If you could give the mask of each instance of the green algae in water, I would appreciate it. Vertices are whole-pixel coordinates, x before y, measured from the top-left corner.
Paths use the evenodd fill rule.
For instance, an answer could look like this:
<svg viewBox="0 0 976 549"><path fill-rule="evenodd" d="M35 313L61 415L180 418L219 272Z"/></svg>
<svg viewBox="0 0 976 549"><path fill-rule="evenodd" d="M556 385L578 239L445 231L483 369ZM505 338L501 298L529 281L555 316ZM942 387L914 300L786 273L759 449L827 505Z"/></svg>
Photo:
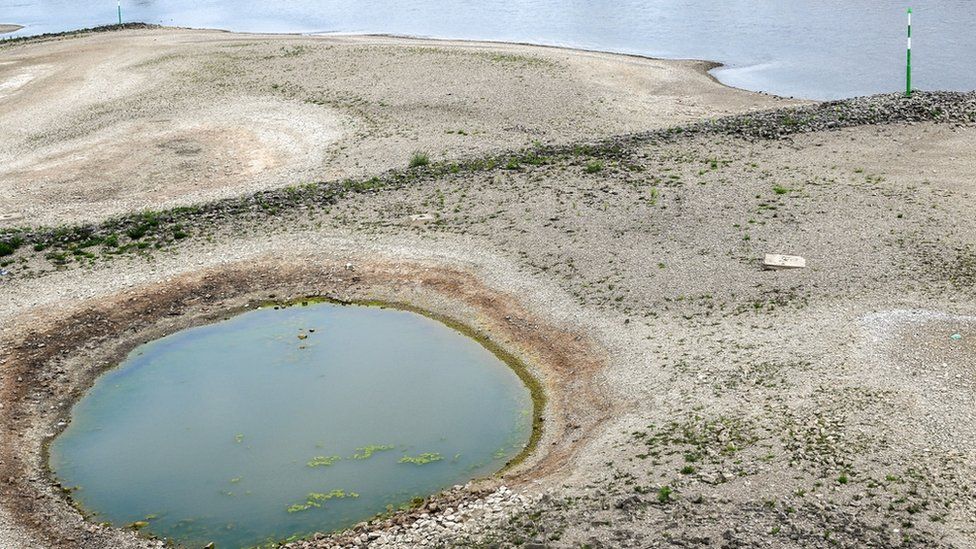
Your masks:
<svg viewBox="0 0 976 549"><path fill-rule="evenodd" d="M101 377L74 409L68 430L51 445L51 466L63 485L84 487L72 496L99 520L122 526L138 524L140 531L190 546L243 547L352 525L375 514L458 483L497 471L524 446L531 432L531 397L514 372L478 343L437 322L413 313L368 307L314 304L304 307L256 310L217 324L188 330L135 349L123 365ZM314 334L315 345L297 350L295 334L301 331ZM407 455L394 451L397 447L420 449ZM512 448L504 457L494 453L501 447Z"/></svg>
<svg viewBox="0 0 976 549"><path fill-rule="evenodd" d="M308 494L305 502L301 504L294 504L288 507L287 512L292 513L305 511L314 508L322 508L322 502L332 499L358 498L359 494L352 492L346 492L340 489L336 489L328 493L317 493L313 492Z"/></svg>
<svg viewBox="0 0 976 549"><path fill-rule="evenodd" d="M401 463L408 463L421 465L443 460L443 458L441 454L433 452L428 452L415 456L404 456L398 461Z"/></svg>
<svg viewBox="0 0 976 549"><path fill-rule="evenodd" d="M368 445L370 446L361 447L356 449L356 453L349 458L352 459L356 459L358 460L369 459L374 453L379 452L392 450L396 447L392 445Z"/></svg>
<svg viewBox="0 0 976 549"><path fill-rule="evenodd" d="M319 467L330 466L337 462L341 460L341 457L333 455L334 456L317 456L307 462L305 466L312 468Z"/></svg>

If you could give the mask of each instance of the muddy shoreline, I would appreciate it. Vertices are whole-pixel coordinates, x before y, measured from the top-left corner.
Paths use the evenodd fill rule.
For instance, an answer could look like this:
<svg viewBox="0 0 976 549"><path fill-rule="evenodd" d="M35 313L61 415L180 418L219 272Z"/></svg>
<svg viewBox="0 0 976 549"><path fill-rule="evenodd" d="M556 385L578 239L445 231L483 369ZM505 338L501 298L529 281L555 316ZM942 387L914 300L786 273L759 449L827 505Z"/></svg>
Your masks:
<svg viewBox="0 0 976 549"><path fill-rule="evenodd" d="M4 407L0 412L0 427L7 432L0 453L0 477L6 480L0 502L55 547L80 543L87 547L139 547L153 544L127 531L88 524L71 503L69 492L58 486L47 467L47 444L68 424L71 406L102 372L119 364L134 347L189 327L209 323L275 300L299 300L311 293L341 301L397 301L451 319L523 360L543 386L549 401L534 427L540 430L538 449L500 475L469 486L472 499L503 482L518 486L542 475L554 475L607 415L606 403L593 379L601 362L580 336L542 325L508 296L483 286L470 274L431 266L377 263L357 263L353 272L344 265L252 265L231 267L179 279L162 286L137 289L83 306L65 318L48 320L55 326L46 330L35 327L5 338L4 347L14 351L4 358ZM455 502L465 500L456 491L448 496Z"/></svg>

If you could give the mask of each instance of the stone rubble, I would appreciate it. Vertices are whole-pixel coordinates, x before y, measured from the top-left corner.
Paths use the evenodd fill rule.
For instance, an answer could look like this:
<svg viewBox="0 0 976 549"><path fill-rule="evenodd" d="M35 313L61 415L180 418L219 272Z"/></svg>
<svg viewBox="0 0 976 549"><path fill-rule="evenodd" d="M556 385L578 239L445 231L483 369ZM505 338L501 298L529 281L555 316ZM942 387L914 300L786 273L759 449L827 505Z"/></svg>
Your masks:
<svg viewBox="0 0 976 549"><path fill-rule="evenodd" d="M495 534L500 526L514 516L524 513L540 500L542 496L526 495L502 486L492 491L475 491L470 483L464 486L456 485L450 490L430 498L416 508L388 517L360 523L349 530L331 535L317 534L311 539L286 544L281 547L288 549L333 549L362 547L381 548L402 548L454 546L463 540L473 543L488 534Z"/></svg>

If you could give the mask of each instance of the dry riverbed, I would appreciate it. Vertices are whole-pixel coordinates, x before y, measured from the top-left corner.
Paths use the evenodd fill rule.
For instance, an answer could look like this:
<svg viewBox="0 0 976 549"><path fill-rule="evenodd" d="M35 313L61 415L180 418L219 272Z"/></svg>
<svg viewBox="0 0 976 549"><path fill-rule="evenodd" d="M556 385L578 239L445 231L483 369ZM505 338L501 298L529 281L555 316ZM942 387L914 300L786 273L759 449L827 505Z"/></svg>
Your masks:
<svg viewBox="0 0 976 549"><path fill-rule="evenodd" d="M0 546L146 547L154 544L128 531L87 524L45 472L42 448L93 374L111 364L128 345L263 299L311 295L406 302L458 319L525 360L548 393L539 448L526 462L501 476L432 497L412 508L335 535L320 534L291 547L511 547L973 547L976 543L976 229L971 222L976 212L976 94L918 94L912 99L883 96L727 118L599 140L553 137L551 145L503 141L526 149L499 153L488 138L463 161L448 160L406 169L409 154L396 159L397 170L349 181L325 182L56 230L33 228L5 233L0 308ZM759 259L767 252L795 253L808 259L803 270L762 271Z"/></svg>

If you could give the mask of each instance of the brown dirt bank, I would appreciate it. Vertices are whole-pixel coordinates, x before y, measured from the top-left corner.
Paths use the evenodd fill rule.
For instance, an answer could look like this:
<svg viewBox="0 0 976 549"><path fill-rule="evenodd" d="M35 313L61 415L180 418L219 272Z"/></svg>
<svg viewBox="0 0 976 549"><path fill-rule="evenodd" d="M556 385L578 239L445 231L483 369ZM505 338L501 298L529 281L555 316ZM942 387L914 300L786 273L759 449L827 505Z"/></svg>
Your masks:
<svg viewBox="0 0 976 549"><path fill-rule="evenodd" d="M544 388L549 401L542 415L542 438L536 451L504 475L506 482L519 484L543 476L554 477L599 424L608 417L607 401L593 379L602 363L585 338L541 322L512 296L486 286L473 275L456 269L404 262L358 262L351 271L342 262L297 262L286 265L279 260L233 265L178 277L159 285L145 286L77 305L69 312L13 321L17 328L3 337L0 427L4 432L0 449L0 477L4 485L0 503L50 547L135 547L149 544L129 532L88 524L46 474L46 445L66 424L71 405L102 371L119 363L133 347L190 326L211 322L271 300L287 301L311 295L343 300L379 300L392 303L405 303L458 321L525 361Z"/></svg>
<svg viewBox="0 0 976 549"><path fill-rule="evenodd" d="M720 85L705 73L710 64L698 61L670 61L534 46L362 36L332 37L233 34L224 32L152 28L40 38L0 46L0 187L0 225L47 224L96 220L137 209L154 209L312 181L356 177L406 165L414 151L425 150L435 159L525 146L535 141L562 143L679 124L710 117L795 103Z"/></svg>

